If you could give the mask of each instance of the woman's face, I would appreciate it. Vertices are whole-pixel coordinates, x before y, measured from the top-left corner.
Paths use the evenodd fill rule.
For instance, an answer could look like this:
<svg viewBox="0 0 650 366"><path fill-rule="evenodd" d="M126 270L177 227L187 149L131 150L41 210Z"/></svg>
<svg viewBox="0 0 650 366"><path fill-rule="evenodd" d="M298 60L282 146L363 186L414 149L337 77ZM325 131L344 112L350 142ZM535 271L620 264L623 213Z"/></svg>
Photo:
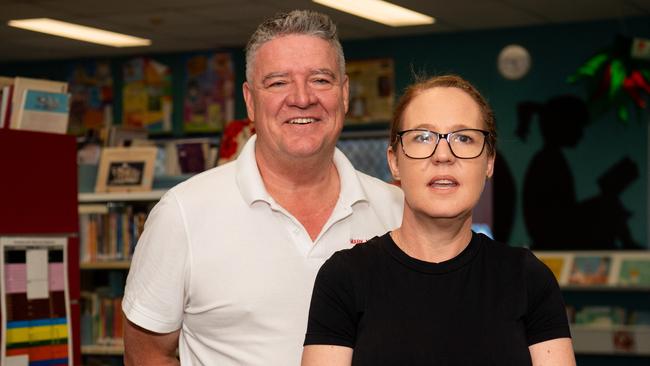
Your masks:
<svg viewBox="0 0 650 366"><path fill-rule="evenodd" d="M388 148L388 162L394 178L401 181L401 186L405 195L405 209L417 216L424 215L433 218L465 219L471 215L472 210L477 203L483 190L486 179L493 175L494 156L488 156L487 146L478 157L471 159L459 159L453 155L446 140L441 138L434 154L426 159L411 159L404 154L401 143L397 145L396 151ZM421 128L444 134L467 128L486 129L478 105L471 97L459 88L449 87L436 87L423 92L414 98L406 108L403 115L401 130Z"/></svg>

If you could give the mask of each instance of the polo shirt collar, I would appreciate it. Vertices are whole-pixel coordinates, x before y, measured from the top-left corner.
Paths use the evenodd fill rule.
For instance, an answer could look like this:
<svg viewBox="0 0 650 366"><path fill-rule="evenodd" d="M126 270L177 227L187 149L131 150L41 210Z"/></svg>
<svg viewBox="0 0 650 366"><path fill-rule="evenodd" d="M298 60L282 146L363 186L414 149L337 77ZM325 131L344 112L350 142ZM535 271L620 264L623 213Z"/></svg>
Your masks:
<svg viewBox="0 0 650 366"><path fill-rule="evenodd" d="M236 161L236 176L237 184L246 203L250 205L257 201L262 201L272 204L273 200L267 192L257 165L255 154L255 144L257 135L252 135L245 145ZM336 147L334 154L333 160L338 172L340 180L340 188L339 205L350 206L360 201L367 201L367 197L359 179L357 172L344 154Z"/></svg>

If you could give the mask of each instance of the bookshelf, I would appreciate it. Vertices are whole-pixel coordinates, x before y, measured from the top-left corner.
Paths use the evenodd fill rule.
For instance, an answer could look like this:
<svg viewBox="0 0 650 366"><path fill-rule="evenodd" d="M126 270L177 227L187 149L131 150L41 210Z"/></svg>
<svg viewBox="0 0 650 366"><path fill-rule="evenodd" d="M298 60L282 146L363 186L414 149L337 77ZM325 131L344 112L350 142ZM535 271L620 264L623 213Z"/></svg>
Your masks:
<svg viewBox="0 0 650 366"><path fill-rule="evenodd" d="M135 226L144 224L147 214L153 206L167 190L153 190L142 192L95 193L78 193L78 208L80 224L80 257L82 312L81 321L81 353L88 362L97 362L98 358L115 359L123 354L121 307L120 303L133 249L142 229ZM96 224L94 230L89 227Z"/></svg>
<svg viewBox="0 0 650 366"><path fill-rule="evenodd" d="M561 287L570 317L574 348L576 355L636 358L641 362L650 361L650 251L579 251L545 252L534 252L553 272Z"/></svg>

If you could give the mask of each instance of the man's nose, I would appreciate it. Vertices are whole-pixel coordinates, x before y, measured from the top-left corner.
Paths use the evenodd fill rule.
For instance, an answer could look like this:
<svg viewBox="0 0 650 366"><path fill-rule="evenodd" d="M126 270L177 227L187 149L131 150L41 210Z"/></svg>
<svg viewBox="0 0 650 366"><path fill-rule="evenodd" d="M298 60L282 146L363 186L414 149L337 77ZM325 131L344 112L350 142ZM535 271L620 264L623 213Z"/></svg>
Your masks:
<svg viewBox="0 0 650 366"><path fill-rule="evenodd" d="M313 89L306 83L294 83L294 86L291 91L287 99L288 103L293 106L301 108L305 108L315 103L316 99Z"/></svg>

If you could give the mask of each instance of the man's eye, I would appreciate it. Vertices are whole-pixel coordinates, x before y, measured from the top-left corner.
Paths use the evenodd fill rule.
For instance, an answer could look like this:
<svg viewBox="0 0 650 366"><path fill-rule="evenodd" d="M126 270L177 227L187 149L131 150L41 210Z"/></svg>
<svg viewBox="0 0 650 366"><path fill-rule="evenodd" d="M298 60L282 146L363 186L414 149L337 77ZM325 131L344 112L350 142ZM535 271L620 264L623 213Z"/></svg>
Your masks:
<svg viewBox="0 0 650 366"><path fill-rule="evenodd" d="M287 82L283 81L276 81L269 83L267 86L267 88L275 88L283 86L287 84Z"/></svg>
<svg viewBox="0 0 650 366"><path fill-rule="evenodd" d="M331 82L327 79L322 78L320 79L315 79L314 82L318 84L330 84Z"/></svg>

